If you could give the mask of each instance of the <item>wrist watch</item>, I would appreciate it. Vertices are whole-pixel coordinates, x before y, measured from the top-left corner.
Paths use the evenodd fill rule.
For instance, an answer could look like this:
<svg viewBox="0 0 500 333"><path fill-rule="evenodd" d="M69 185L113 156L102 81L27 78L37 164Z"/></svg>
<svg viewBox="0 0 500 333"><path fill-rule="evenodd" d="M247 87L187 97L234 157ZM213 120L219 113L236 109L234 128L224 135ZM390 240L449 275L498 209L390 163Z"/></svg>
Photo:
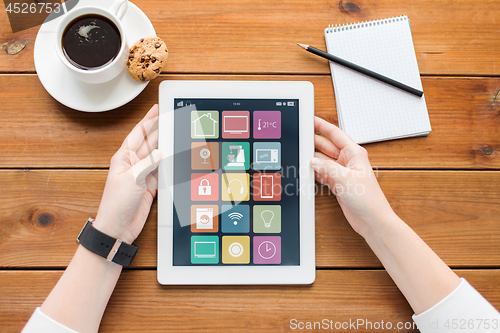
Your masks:
<svg viewBox="0 0 500 333"><path fill-rule="evenodd" d="M96 229L93 225L94 218L90 217L87 221L77 238L77 242L92 252L110 261L125 267L129 266L134 258L139 248L136 244L128 244L119 239L114 238Z"/></svg>

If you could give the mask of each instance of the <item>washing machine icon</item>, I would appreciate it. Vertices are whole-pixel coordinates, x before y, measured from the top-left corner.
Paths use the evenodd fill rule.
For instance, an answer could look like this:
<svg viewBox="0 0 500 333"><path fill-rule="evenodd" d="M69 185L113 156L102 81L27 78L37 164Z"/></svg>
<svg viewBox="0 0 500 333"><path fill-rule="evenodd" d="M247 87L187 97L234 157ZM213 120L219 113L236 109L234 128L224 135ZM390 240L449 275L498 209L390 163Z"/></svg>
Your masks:
<svg viewBox="0 0 500 333"><path fill-rule="evenodd" d="M196 208L196 223L197 229L213 229L213 217L214 213L213 208Z"/></svg>

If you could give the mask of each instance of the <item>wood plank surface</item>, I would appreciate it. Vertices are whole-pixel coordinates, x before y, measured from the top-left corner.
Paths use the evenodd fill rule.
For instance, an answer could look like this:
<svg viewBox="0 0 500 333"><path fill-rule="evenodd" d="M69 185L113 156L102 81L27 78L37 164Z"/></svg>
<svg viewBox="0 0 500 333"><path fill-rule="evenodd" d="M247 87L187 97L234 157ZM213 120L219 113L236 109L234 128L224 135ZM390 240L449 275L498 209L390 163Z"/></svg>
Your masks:
<svg viewBox="0 0 500 333"><path fill-rule="evenodd" d="M328 62L301 50L295 43L306 43L326 50L323 31L329 24L343 24L407 14L411 22L412 35L433 131L426 137L390 141L365 145L381 186L396 213L411 226L458 275L464 277L500 310L500 138L500 37L500 2L496 0L413 1L377 0L274 0L202 0L184 1L132 0L151 20L159 36L165 40L169 49L169 59L161 77L151 82L140 96L117 110L101 113L78 112L61 105L46 92L36 75L33 58L34 44L39 27L12 34L3 2L0 9L0 332L19 332L36 307L40 305L58 280L77 248L75 240L86 219L96 213L104 186L110 159L128 133L158 99L158 85L163 80L310 80L315 85L315 114L337 124L335 101ZM100 332L290 332L292 318L302 323L328 321L343 323L360 319L371 322L411 323L412 310L362 238L354 232L345 219L335 197L323 186L316 196L316 282L310 286L160 286L156 279L157 233L157 201L137 242L140 250L131 268L124 271L104 316ZM381 330L414 333L419 331L413 328ZM357 329L336 331L374 332L362 325Z"/></svg>
<svg viewBox="0 0 500 333"><path fill-rule="evenodd" d="M188 1L134 0L135 4L142 9L152 22L159 36L165 39L170 51L169 63L164 71L170 73L301 73L305 74L319 73L326 74L330 72L327 61L308 54L296 46L297 41L325 49L323 30L330 24L344 24L403 15L407 15L410 19L417 60L422 74L498 75L500 71L498 56L500 52L500 39L496 37L500 27L498 16L500 4L497 0L457 0L452 2L428 0L414 1L373 0L333 1L286 0L266 1L240 0L206 0ZM33 49L38 27L12 34L5 9L0 4L0 72L34 72ZM16 43L26 46L22 51L12 55L8 53L9 46Z"/></svg>
<svg viewBox="0 0 500 333"><path fill-rule="evenodd" d="M413 311L385 271L351 271L347 270L329 271L319 270L315 283L309 286L160 286L156 279L156 271L127 271L122 274L102 321L99 332L289 332L293 322L321 322L326 319L334 324L359 320L369 321L373 325L390 322L395 329L398 322L411 324ZM31 315L35 308L41 304L61 275L62 271L0 271L0 320L3 332L19 332ZM500 270L461 270L456 273L467 279L495 308L500 309ZM332 331L367 332L381 331L417 333L416 329L375 330L361 324L357 329L337 330Z"/></svg>
<svg viewBox="0 0 500 333"><path fill-rule="evenodd" d="M500 241L500 172L494 171L378 171L378 179L396 213L404 220L452 267L500 267L500 253L497 248ZM11 268L36 267L41 268L48 267L65 268L77 247L75 239L87 218L96 214L108 172L104 170L0 170L0 254L0 267ZM316 198L316 267L353 268L381 267L380 263L360 236L353 231L345 219L335 198L325 187L321 187ZM157 244L157 207L155 202L145 227L137 242L141 249L133 263L134 268L156 268Z"/></svg>
<svg viewBox="0 0 500 333"><path fill-rule="evenodd" d="M128 133L158 99L158 84L164 80L196 79L207 80L304 80L313 82L315 89L315 111L317 115L338 124L332 83L330 75L312 76L270 76L180 75L162 76L152 82L138 98L120 109L101 113L88 113L76 111L63 106L53 99L44 89L36 75L12 75L0 75L0 124L0 168L105 168L109 166L110 159ZM433 130L428 137L403 139L365 145L369 152L372 166L380 168L500 169L500 113L500 78L435 78L423 78L424 91Z"/></svg>

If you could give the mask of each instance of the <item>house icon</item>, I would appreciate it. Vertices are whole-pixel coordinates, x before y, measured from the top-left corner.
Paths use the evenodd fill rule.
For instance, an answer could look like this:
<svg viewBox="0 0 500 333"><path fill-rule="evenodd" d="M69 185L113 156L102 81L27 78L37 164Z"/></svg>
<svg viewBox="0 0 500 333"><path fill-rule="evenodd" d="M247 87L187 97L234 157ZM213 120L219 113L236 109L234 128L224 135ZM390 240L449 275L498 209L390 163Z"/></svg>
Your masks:
<svg viewBox="0 0 500 333"><path fill-rule="evenodd" d="M203 114L194 120L192 122L192 138L218 138L218 121L212 118L212 112L203 113Z"/></svg>

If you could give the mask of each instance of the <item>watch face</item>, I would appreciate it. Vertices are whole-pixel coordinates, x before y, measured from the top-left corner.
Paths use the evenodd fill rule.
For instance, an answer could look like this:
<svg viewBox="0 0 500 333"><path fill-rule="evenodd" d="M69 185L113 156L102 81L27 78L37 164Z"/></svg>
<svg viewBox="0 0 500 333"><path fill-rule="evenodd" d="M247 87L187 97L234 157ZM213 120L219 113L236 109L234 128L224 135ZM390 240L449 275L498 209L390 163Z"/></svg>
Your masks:
<svg viewBox="0 0 500 333"><path fill-rule="evenodd" d="M258 249L258 252L261 257L265 259L270 259L274 257L276 253L276 247L272 242L268 241L265 241L261 243Z"/></svg>

